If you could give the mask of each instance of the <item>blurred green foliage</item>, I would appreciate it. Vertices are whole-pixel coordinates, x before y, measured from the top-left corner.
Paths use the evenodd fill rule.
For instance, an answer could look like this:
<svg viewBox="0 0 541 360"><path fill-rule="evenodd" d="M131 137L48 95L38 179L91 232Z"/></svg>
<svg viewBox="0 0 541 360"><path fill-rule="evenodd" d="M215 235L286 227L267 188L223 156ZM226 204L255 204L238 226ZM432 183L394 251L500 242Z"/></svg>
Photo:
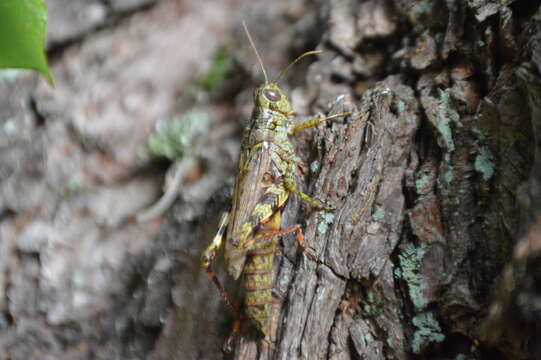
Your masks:
<svg viewBox="0 0 541 360"><path fill-rule="evenodd" d="M46 78L51 85L53 84L53 78L48 67L47 58L44 50L47 20L47 10L44 0L0 0L0 68L25 68L37 70Z"/></svg>
<svg viewBox="0 0 541 360"><path fill-rule="evenodd" d="M207 91L211 91L222 84L227 78L229 73L233 66L233 60L229 51L226 46L220 46L213 55L211 66L207 73L195 78L194 83L196 85Z"/></svg>

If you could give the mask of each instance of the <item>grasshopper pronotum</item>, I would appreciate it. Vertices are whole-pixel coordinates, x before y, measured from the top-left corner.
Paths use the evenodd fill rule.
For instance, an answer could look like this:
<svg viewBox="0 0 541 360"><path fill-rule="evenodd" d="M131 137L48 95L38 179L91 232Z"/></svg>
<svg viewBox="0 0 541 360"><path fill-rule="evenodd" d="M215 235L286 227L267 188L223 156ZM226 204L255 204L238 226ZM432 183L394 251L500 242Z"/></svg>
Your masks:
<svg viewBox="0 0 541 360"><path fill-rule="evenodd" d="M294 113L289 101L278 85L279 80L293 65L306 56L319 53L321 51L310 51L301 55L285 68L274 81L269 82L263 63L247 28L243 21L244 30L261 67L265 82L254 91L254 107L250 122L243 135L238 172L231 211L222 216L219 229L211 244L202 254L202 266L209 274L235 317L234 335L240 330L241 315L238 307L233 303L211 268L212 263L225 238L225 257L228 273L236 279L243 273L244 301L244 314L264 335L268 335L268 321L270 314L272 280L271 271L279 235L295 231L299 247L308 255L313 258L305 247L299 224L282 229L280 226L282 210L291 192L295 194L318 209L326 208L300 191L296 185L295 172L297 164L293 145L288 137L304 129L316 126L327 120L346 116L351 113L342 113L327 117L315 118L296 125L291 122Z"/></svg>

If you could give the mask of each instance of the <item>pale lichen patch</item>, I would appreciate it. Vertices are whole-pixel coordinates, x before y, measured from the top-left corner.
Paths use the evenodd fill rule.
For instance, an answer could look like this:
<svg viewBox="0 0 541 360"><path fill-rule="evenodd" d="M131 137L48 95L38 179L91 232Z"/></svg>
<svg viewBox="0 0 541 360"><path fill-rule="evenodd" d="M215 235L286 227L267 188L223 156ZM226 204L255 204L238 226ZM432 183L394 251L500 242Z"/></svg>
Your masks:
<svg viewBox="0 0 541 360"><path fill-rule="evenodd" d="M440 99L439 97L439 103L436 114L437 120L437 129L441 136L446 146L448 152L452 152L455 150L455 146L453 138L453 133L451 123L455 123L459 126L461 126L460 121L460 115L453 106L449 88L445 90L439 90Z"/></svg>
<svg viewBox="0 0 541 360"><path fill-rule="evenodd" d="M333 223L334 219L334 214L328 212L322 211L319 212L323 219L323 221L318 224L318 232L322 235L324 235L328 230L329 225Z"/></svg>
<svg viewBox="0 0 541 360"><path fill-rule="evenodd" d="M372 219L375 221L379 221L383 219L385 215L385 211L383 208L379 208L373 213L372 214Z"/></svg>
<svg viewBox="0 0 541 360"><path fill-rule="evenodd" d="M399 255L399 259L401 270L400 274L403 280L406 281L410 298L416 310L420 311L429 303L423 294L422 287L423 287L422 276L420 273L420 269L423 258L426 252L426 245L422 244L418 247L412 244L406 246ZM400 273L395 271L395 276Z"/></svg>
<svg viewBox="0 0 541 360"><path fill-rule="evenodd" d="M476 158L474 163L474 167L476 171L482 174L484 180L487 181L493 176L494 172L494 165L493 160L494 158L491 152L485 147L481 147L479 153Z"/></svg>
<svg viewBox="0 0 541 360"><path fill-rule="evenodd" d="M445 336L443 333L438 321L434 316L432 312L423 312L412 318L412 323L417 329L414 334L412 344L412 349L414 353L418 354L431 343L439 343L445 340Z"/></svg>

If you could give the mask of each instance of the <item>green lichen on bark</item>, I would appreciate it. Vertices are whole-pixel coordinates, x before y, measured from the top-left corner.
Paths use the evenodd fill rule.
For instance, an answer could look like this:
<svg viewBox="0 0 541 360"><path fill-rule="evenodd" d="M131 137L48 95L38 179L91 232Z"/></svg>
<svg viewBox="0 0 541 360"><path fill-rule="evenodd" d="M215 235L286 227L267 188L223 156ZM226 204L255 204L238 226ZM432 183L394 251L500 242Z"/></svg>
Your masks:
<svg viewBox="0 0 541 360"><path fill-rule="evenodd" d="M420 311L427 305L427 300L424 296L422 290L422 276L419 271L423 258L426 252L426 245L422 244L418 247L412 244L407 245L399 255L399 259L401 270L400 276L407 284L409 296L417 312ZM394 274L398 276L397 272Z"/></svg>
<svg viewBox="0 0 541 360"><path fill-rule="evenodd" d="M453 133L451 124L454 123L460 126L460 114L456 110L452 102L450 91L449 88L445 90L439 90L439 103L436 114L437 118L437 129L441 136L446 146L448 152L453 152L455 149L455 144L453 138Z"/></svg>
<svg viewBox="0 0 541 360"><path fill-rule="evenodd" d="M487 181L493 176L494 172L494 164L493 162L494 158L491 152L485 147L481 147L479 153L476 157L474 164L474 167L476 171L482 174L484 180Z"/></svg>
<svg viewBox="0 0 541 360"><path fill-rule="evenodd" d="M373 316L377 316L381 314L384 309L386 304L386 300L385 296L382 292L377 289L371 289L366 292L366 296L364 296L361 302L363 311L366 315Z"/></svg>
<svg viewBox="0 0 541 360"><path fill-rule="evenodd" d="M398 104L398 111L399 113L403 113L405 110L406 105L405 102L401 101L399 101Z"/></svg>
<svg viewBox="0 0 541 360"><path fill-rule="evenodd" d="M453 173L453 169L451 168L450 167L444 175L444 178L447 183L450 183L453 179L454 175Z"/></svg>
<svg viewBox="0 0 541 360"><path fill-rule="evenodd" d="M378 221L382 220L385 216L385 210L382 208L377 208L377 210L373 213L372 214L372 218L374 221Z"/></svg>
<svg viewBox="0 0 541 360"><path fill-rule="evenodd" d="M316 174L320 167L320 165L319 161L315 160L310 164L310 170L312 174Z"/></svg>
<svg viewBox="0 0 541 360"><path fill-rule="evenodd" d="M323 211L320 211L320 215L323 217L323 221L319 223L318 228L318 232L322 235L323 235L327 232L329 225L333 223L334 219L334 214Z"/></svg>
<svg viewBox="0 0 541 360"><path fill-rule="evenodd" d="M430 343L437 343L441 342L445 339L445 335L443 333L438 321L434 316L432 312L423 312L412 318L412 323L417 329L414 333L411 346L414 353L417 354L421 353Z"/></svg>
<svg viewBox="0 0 541 360"><path fill-rule="evenodd" d="M416 188L417 193L420 194L424 193L426 191L425 186L426 188L428 184L429 185L430 178L428 174L424 173L421 173L419 177L415 182Z"/></svg>

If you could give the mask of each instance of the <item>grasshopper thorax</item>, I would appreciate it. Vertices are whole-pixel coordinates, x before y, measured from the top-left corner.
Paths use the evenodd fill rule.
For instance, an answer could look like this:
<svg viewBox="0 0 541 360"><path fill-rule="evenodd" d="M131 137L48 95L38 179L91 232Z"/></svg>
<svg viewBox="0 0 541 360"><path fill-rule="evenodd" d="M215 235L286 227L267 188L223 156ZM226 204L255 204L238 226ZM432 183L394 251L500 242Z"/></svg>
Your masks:
<svg viewBox="0 0 541 360"><path fill-rule="evenodd" d="M254 107L263 110L269 110L276 111L284 115L289 118L293 116L293 110L290 101L276 83L265 83L256 89L254 93Z"/></svg>

